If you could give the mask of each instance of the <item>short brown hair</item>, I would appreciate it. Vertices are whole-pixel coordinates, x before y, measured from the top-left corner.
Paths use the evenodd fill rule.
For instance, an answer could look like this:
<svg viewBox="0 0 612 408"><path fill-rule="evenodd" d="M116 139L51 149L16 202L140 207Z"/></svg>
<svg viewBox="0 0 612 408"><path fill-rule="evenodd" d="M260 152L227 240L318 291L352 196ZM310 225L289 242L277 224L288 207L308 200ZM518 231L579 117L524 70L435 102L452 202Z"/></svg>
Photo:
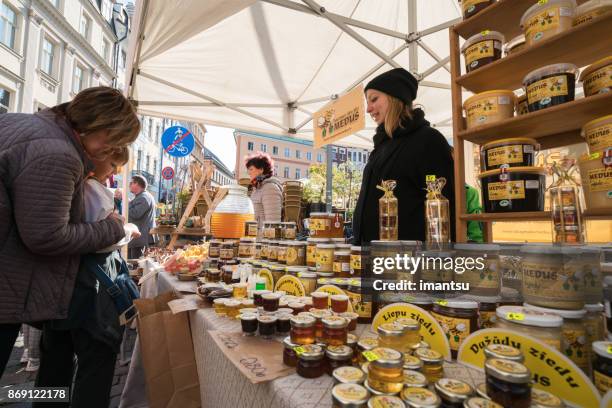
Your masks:
<svg viewBox="0 0 612 408"><path fill-rule="evenodd" d="M63 116L76 131L85 137L89 134L101 130L109 130L109 143L116 147L126 146L135 141L140 130L140 123L135 110L131 103L119 90L108 87L101 86L88 88L78 93L72 101L54 107L53 111Z"/></svg>
<svg viewBox="0 0 612 408"><path fill-rule="evenodd" d="M122 165L126 164L129 160L129 151L128 147L124 146L122 147L117 149L111 156L111 160L115 161L117 165Z"/></svg>
<svg viewBox="0 0 612 408"><path fill-rule="evenodd" d="M245 160L245 166L247 169L251 166L254 166L255 168L263 170L263 174L267 176L271 176L273 174L273 170L274 162L268 153L258 152L250 156L247 156Z"/></svg>

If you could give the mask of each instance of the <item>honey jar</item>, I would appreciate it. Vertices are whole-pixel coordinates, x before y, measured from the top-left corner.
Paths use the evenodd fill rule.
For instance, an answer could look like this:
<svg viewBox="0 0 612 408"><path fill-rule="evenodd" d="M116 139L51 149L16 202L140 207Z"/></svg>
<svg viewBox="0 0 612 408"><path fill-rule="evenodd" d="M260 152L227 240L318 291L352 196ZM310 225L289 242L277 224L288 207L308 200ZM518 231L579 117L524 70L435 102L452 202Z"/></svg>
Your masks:
<svg viewBox="0 0 612 408"><path fill-rule="evenodd" d="M288 303L288 307L292 310L291 314L296 315L297 315L302 312L305 312L305 304L300 302L292 302Z"/></svg>
<svg viewBox="0 0 612 408"><path fill-rule="evenodd" d="M367 351L370 351L378 347L378 338L369 337L367 338L363 338L359 340L357 344L358 354L358 361L361 365L367 361L364 356L363 353Z"/></svg>
<svg viewBox="0 0 612 408"><path fill-rule="evenodd" d="M612 387L612 342L608 341L599 341L592 344L595 357L593 365L593 379L596 387L604 396Z"/></svg>
<svg viewBox="0 0 612 408"><path fill-rule="evenodd" d="M209 257L212 258L219 258L220 256L220 250L222 242L223 241L217 240L211 240L209 246Z"/></svg>
<svg viewBox="0 0 612 408"><path fill-rule="evenodd" d="M288 246L286 242L282 241L278 241L277 254L276 252L277 258L277 262L282 265L286 265L286 259Z"/></svg>
<svg viewBox="0 0 612 408"><path fill-rule="evenodd" d="M346 313L341 313L340 316L344 318L349 322L348 325L348 331L352 331L356 330L359 315L357 313L351 312L344 312Z"/></svg>
<svg viewBox="0 0 612 408"><path fill-rule="evenodd" d="M587 342L592 344L593 342L598 341L604 340L605 326L604 309L603 304L600 303L596 304L589 304L585 305L585 309L588 311L584 319L584 324L586 328Z"/></svg>
<svg viewBox="0 0 612 408"><path fill-rule="evenodd" d="M409 387L426 388L428 384L427 378L421 373L417 371L403 369L403 379L405 387Z"/></svg>
<svg viewBox="0 0 612 408"><path fill-rule="evenodd" d="M245 224L244 236L247 237L253 237L253 238L257 237L258 233L258 222L256 221L246 221Z"/></svg>
<svg viewBox="0 0 612 408"><path fill-rule="evenodd" d="M565 405L561 399L550 393L536 388L532 388L531 393L531 408L565 408Z"/></svg>
<svg viewBox="0 0 612 408"><path fill-rule="evenodd" d="M259 315L258 318L258 323L259 335L265 338L269 338L274 336L276 332L276 326L278 318L276 316L268 315Z"/></svg>
<svg viewBox="0 0 612 408"><path fill-rule="evenodd" d="M345 345L339 345L335 346L327 346L325 353L327 360L327 373L331 376L334 371L335 370L340 367L347 366L351 366L352 362L352 358L353 352L351 348Z"/></svg>
<svg viewBox="0 0 612 408"><path fill-rule="evenodd" d="M306 265L306 242L300 241L289 241L287 244L286 260L286 264L288 267L293 266L302 266Z"/></svg>
<svg viewBox="0 0 612 408"><path fill-rule="evenodd" d="M351 276L350 271L350 251L339 251L335 251L333 255L333 271L336 277L347 278Z"/></svg>
<svg viewBox="0 0 612 408"><path fill-rule="evenodd" d="M295 222L282 222L281 225L281 238L287 240L292 240L296 239L297 233L297 226Z"/></svg>
<svg viewBox="0 0 612 408"><path fill-rule="evenodd" d="M317 378L321 376L325 373L324 355L323 350L320 346L312 344L300 346L295 349L298 355L297 374L304 378Z"/></svg>
<svg viewBox="0 0 612 408"><path fill-rule="evenodd" d="M443 328L449 340L452 355L455 359L460 346L464 339L468 337L470 334L479 329L478 324L478 303L473 301L463 300L437 301L433 307L432 315L440 324Z"/></svg>
<svg viewBox="0 0 612 408"><path fill-rule="evenodd" d="M348 330L348 324L347 320L341 317L337 316L330 316L322 319L323 329L323 343L333 346L337 346L346 344L347 340Z"/></svg>
<svg viewBox="0 0 612 408"><path fill-rule="evenodd" d="M332 238L332 224L334 220L334 214L330 213L311 213L310 216L309 229L311 237L322 238Z"/></svg>
<svg viewBox="0 0 612 408"><path fill-rule="evenodd" d="M421 341L420 332L420 323L414 319L408 318L400 318L395 321L395 323L403 328L403 332L402 341L406 346L406 352L411 351L411 348L417 346Z"/></svg>
<svg viewBox="0 0 612 408"><path fill-rule="evenodd" d="M253 296L254 306L259 307L263 307L263 300L262 296L268 293L272 293L271 291L267 290L256 290L252 292Z"/></svg>
<svg viewBox="0 0 612 408"><path fill-rule="evenodd" d="M440 397L433 392L425 388L407 388L409 387L403 389L400 395L401 398L408 408L438 408L441 403Z"/></svg>
<svg viewBox="0 0 612 408"><path fill-rule="evenodd" d="M233 299L227 299L225 303L226 309L226 314L228 318L230 318L235 319L238 315L240 311L241 302L239 300Z"/></svg>
<svg viewBox="0 0 612 408"><path fill-rule="evenodd" d="M316 290L317 277L317 273L307 272L299 272L298 277L303 285L305 290L305 295L309 295Z"/></svg>
<svg viewBox="0 0 612 408"><path fill-rule="evenodd" d="M407 352L408 346L402 343L404 331L403 327L394 323L384 323L379 326L377 330L379 337L379 346L396 350L403 353Z"/></svg>
<svg viewBox="0 0 612 408"><path fill-rule="evenodd" d="M263 307L264 311L269 312L273 312L278 310L280 301L281 295L277 293L266 293L262 295L263 305Z"/></svg>
<svg viewBox="0 0 612 408"><path fill-rule="evenodd" d="M268 268L271 273L274 280L274 282L279 282L278 281L281 277L285 275L286 271L285 266L278 264L268 264Z"/></svg>
<svg viewBox="0 0 612 408"><path fill-rule="evenodd" d="M316 255L316 247L318 244L327 243L330 241L326 238L307 238L306 259L306 263L308 267L312 268L316 268L316 262L317 264Z"/></svg>
<svg viewBox="0 0 612 408"><path fill-rule="evenodd" d="M269 244L269 240L266 239L261 241L260 258L262 260L266 261L268 260Z"/></svg>
<svg viewBox="0 0 612 408"><path fill-rule="evenodd" d="M287 273L288 274L294 276L299 277L300 274L304 272L310 272L307 267L301 266L289 266L285 269ZM315 276L316 278L316 272L313 272Z"/></svg>
<svg viewBox="0 0 612 408"><path fill-rule="evenodd" d="M514 347L509 346L501 344L490 344L485 347L484 352L486 358L496 358L509 360L521 363L524 361L524 357L520 350Z"/></svg>
<svg viewBox="0 0 612 408"><path fill-rule="evenodd" d="M219 251L220 256L220 260L224 261L231 260L235 257L234 246L234 242L232 241L226 241L221 244L221 247Z"/></svg>
<svg viewBox="0 0 612 408"><path fill-rule="evenodd" d="M217 298L213 300L213 306L215 311L218 316L225 316L227 311L225 304L227 298Z"/></svg>
<svg viewBox="0 0 612 408"><path fill-rule="evenodd" d="M270 262L277 262L278 258L278 241L272 240L271 239L268 243L268 247L267 258Z"/></svg>
<svg viewBox="0 0 612 408"><path fill-rule="evenodd" d="M341 367L334 369L331 375L334 380L334 383L353 384L363 384L366 378L366 374L360 369L356 367L346 366L341 366Z"/></svg>
<svg viewBox="0 0 612 408"><path fill-rule="evenodd" d="M239 243L238 256L242 258L250 258L255 256L255 238L241 238Z"/></svg>
<svg viewBox="0 0 612 408"><path fill-rule="evenodd" d="M247 297L247 284L245 283L235 283L231 285L232 289L232 294L234 298L239 299L243 299Z"/></svg>
<svg viewBox="0 0 612 408"><path fill-rule="evenodd" d="M377 347L369 352L374 358L370 363L368 367L368 384L373 389L383 393L397 394L403 389L403 357L401 353L395 350L381 347Z"/></svg>
<svg viewBox="0 0 612 408"><path fill-rule="evenodd" d="M443 407L454 408L463 408L463 404L474 392L473 388L466 382L459 380L447 378L442 378L435 383L435 389L442 401Z"/></svg>
<svg viewBox="0 0 612 408"><path fill-rule="evenodd" d="M528 368L522 364L512 361L492 358L485 361L485 368L487 391L487 395L495 402L505 407L522 408L529 408L531 405L531 374Z"/></svg>
<svg viewBox="0 0 612 408"><path fill-rule="evenodd" d="M333 408L365 408L369 398L370 394L366 388L358 384L338 384L332 388L331 395L332 393L332 398Z"/></svg>
<svg viewBox="0 0 612 408"><path fill-rule="evenodd" d="M311 316L305 316L295 316L290 319L291 328L290 335L291 342L297 344L311 344L315 343L315 318Z"/></svg>
<svg viewBox="0 0 612 408"><path fill-rule="evenodd" d="M296 367L298 362L298 358L296 353L294 349L300 345L298 344L292 343L290 337L286 337L283 341L283 348L284 346L283 355L283 363L290 367Z"/></svg>
<svg viewBox="0 0 612 408"><path fill-rule="evenodd" d="M466 408L505 408L497 403L490 400L490 399L482 397L471 397L464 403L463 407ZM543 407L532 407L535 408L545 408Z"/></svg>
<svg viewBox="0 0 612 408"><path fill-rule="evenodd" d="M427 348L419 348L414 351L414 356L420 359L423 363L422 372L427 378L429 383L433 384L443 377L443 358L442 354L434 350Z"/></svg>
<svg viewBox="0 0 612 408"><path fill-rule="evenodd" d="M350 251L350 261L349 272L352 277L360 277L362 273L362 250L361 246L351 246Z"/></svg>
<svg viewBox="0 0 612 408"><path fill-rule="evenodd" d="M408 354L404 354L404 367L403 365L404 370L418 371L420 372L421 371L423 366L423 362L418 358L412 355Z"/></svg>
<svg viewBox="0 0 612 408"><path fill-rule="evenodd" d="M349 297L346 295L337 294L339 295L332 295L331 298L331 307L334 313L343 313L347 311L348 309L348 305Z"/></svg>
<svg viewBox="0 0 612 408"><path fill-rule="evenodd" d="M345 292L352 306L353 311L359 315L358 319L358 323L368 324L372 322L373 316L372 312L374 305L371 295L366 294L362 294L361 285L361 279L350 279L348 286Z"/></svg>
<svg viewBox="0 0 612 408"><path fill-rule="evenodd" d="M333 260L335 244L317 244L316 249L316 266L317 272L327 272L325 273L333 272Z"/></svg>
<svg viewBox="0 0 612 408"><path fill-rule="evenodd" d="M249 313L240 315L241 325L242 331L245 336L252 336L256 334L257 330L258 323L257 319L257 315L252 313Z"/></svg>
<svg viewBox="0 0 612 408"><path fill-rule="evenodd" d="M313 292L309 295L311 295L313 302L313 307L317 309L326 309L328 308L328 304L329 294L326 292Z"/></svg>
<svg viewBox="0 0 612 408"><path fill-rule="evenodd" d="M505 329L517 332L520 334L533 337L554 348L561 352L561 327L563 323L563 319L559 316L554 314L538 312L533 310L529 310L520 306L499 306L496 311L497 317L495 324L495 328Z"/></svg>

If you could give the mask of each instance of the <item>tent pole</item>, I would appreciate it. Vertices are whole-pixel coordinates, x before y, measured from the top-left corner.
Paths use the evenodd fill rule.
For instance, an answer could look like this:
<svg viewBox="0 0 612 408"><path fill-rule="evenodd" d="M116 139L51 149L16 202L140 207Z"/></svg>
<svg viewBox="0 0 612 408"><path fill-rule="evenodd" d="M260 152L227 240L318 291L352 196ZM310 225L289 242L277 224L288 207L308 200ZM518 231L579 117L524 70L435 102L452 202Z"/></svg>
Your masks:
<svg viewBox="0 0 612 408"><path fill-rule="evenodd" d="M398 68L401 66L396 62L390 58L373 44L345 24L335 16L330 15L326 10L313 0L301 0L317 13L328 20L368 49L394 68Z"/></svg>
<svg viewBox="0 0 612 408"><path fill-rule="evenodd" d="M333 152L331 143L326 146L326 212L331 213L332 211L332 204L333 196L332 191L333 185L332 187L333 179L333 163L332 156Z"/></svg>
<svg viewBox="0 0 612 408"><path fill-rule="evenodd" d="M462 18L458 18L451 20L433 27L431 27L427 29L417 33L419 38L432 34L436 32L444 30L462 21Z"/></svg>
<svg viewBox="0 0 612 408"><path fill-rule="evenodd" d="M196 107L218 107L219 105L215 103L209 102L186 102L164 101L143 101L139 100L138 103L139 106L163 106ZM237 103L227 103L226 105L229 107L246 108L278 108L285 107L285 104L257 104L255 103L251 104L243 103L245 104Z"/></svg>
<svg viewBox="0 0 612 408"><path fill-rule="evenodd" d="M136 85L135 83L137 79L138 72L142 48L142 42L144 38L144 32L146 24L148 14L149 4L149 0L142 0L142 4L143 10L141 14L142 18L140 22L139 32L137 36L137 45L136 56L131 67L130 76L126 82L128 89L128 98L132 98Z"/></svg>
<svg viewBox="0 0 612 408"><path fill-rule="evenodd" d="M439 61L428 69L422 73L420 75L421 79L423 79L447 64L450 60L450 55L442 60Z"/></svg>
<svg viewBox="0 0 612 408"><path fill-rule="evenodd" d="M420 39L416 41L419 46L425 51L435 60L439 62L443 60L438 54L421 40ZM444 64L443 67L445 69L450 73L450 68L448 64Z"/></svg>
<svg viewBox="0 0 612 408"><path fill-rule="evenodd" d="M407 0L408 18L408 32L412 34L413 33L417 32L418 27L417 24L417 5L416 0ZM418 61L418 47L416 42L412 41L409 44L409 71L413 73L418 73L419 68Z"/></svg>
<svg viewBox="0 0 612 408"><path fill-rule="evenodd" d="M437 82L427 81L420 81L419 84L421 86L436 88L443 89L451 89L451 86L448 84L441 83Z"/></svg>

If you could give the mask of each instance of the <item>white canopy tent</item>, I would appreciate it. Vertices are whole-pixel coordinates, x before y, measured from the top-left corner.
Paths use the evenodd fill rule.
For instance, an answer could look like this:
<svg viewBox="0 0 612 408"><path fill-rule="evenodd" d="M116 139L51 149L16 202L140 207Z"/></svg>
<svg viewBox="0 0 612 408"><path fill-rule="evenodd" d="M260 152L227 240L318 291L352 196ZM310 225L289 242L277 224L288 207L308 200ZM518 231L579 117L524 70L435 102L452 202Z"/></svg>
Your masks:
<svg viewBox="0 0 612 408"><path fill-rule="evenodd" d="M421 81L416 102L424 107L428 120L450 139L451 135L451 111L448 27L459 20L460 10L455 0L144 0L138 0L132 33L133 38L128 59L128 94L137 104L140 113L233 128L312 139L313 132L311 115L337 96L393 67L406 67ZM342 145L370 147L375 123L367 118L366 129L341 141Z"/></svg>

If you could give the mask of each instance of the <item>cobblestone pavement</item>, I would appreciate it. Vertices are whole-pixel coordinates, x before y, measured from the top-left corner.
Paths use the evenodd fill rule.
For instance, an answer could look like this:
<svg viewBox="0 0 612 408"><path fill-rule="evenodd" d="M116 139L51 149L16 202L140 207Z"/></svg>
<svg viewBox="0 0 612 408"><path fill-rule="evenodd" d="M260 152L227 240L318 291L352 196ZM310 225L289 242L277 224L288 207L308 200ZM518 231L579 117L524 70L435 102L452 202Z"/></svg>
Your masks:
<svg viewBox="0 0 612 408"><path fill-rule="evenodd" d="M16 342L10 359L3 376L0 379L0 407L22 408L31 407L31 403L19 402L8 402L6 396L9 390L14 389L24 390L33 388L36 375L36 372L30 373L25 371L25 364L19 363L23 352L23 337L20 335ZM126 381L130 358L136 338L136 331L129 329L127 335L124 345L124 355L127 361L121 361L121 355L118 356L115 370L115 374L111 391L111 400L109 408L118 408L120 399Z"/></svg>

